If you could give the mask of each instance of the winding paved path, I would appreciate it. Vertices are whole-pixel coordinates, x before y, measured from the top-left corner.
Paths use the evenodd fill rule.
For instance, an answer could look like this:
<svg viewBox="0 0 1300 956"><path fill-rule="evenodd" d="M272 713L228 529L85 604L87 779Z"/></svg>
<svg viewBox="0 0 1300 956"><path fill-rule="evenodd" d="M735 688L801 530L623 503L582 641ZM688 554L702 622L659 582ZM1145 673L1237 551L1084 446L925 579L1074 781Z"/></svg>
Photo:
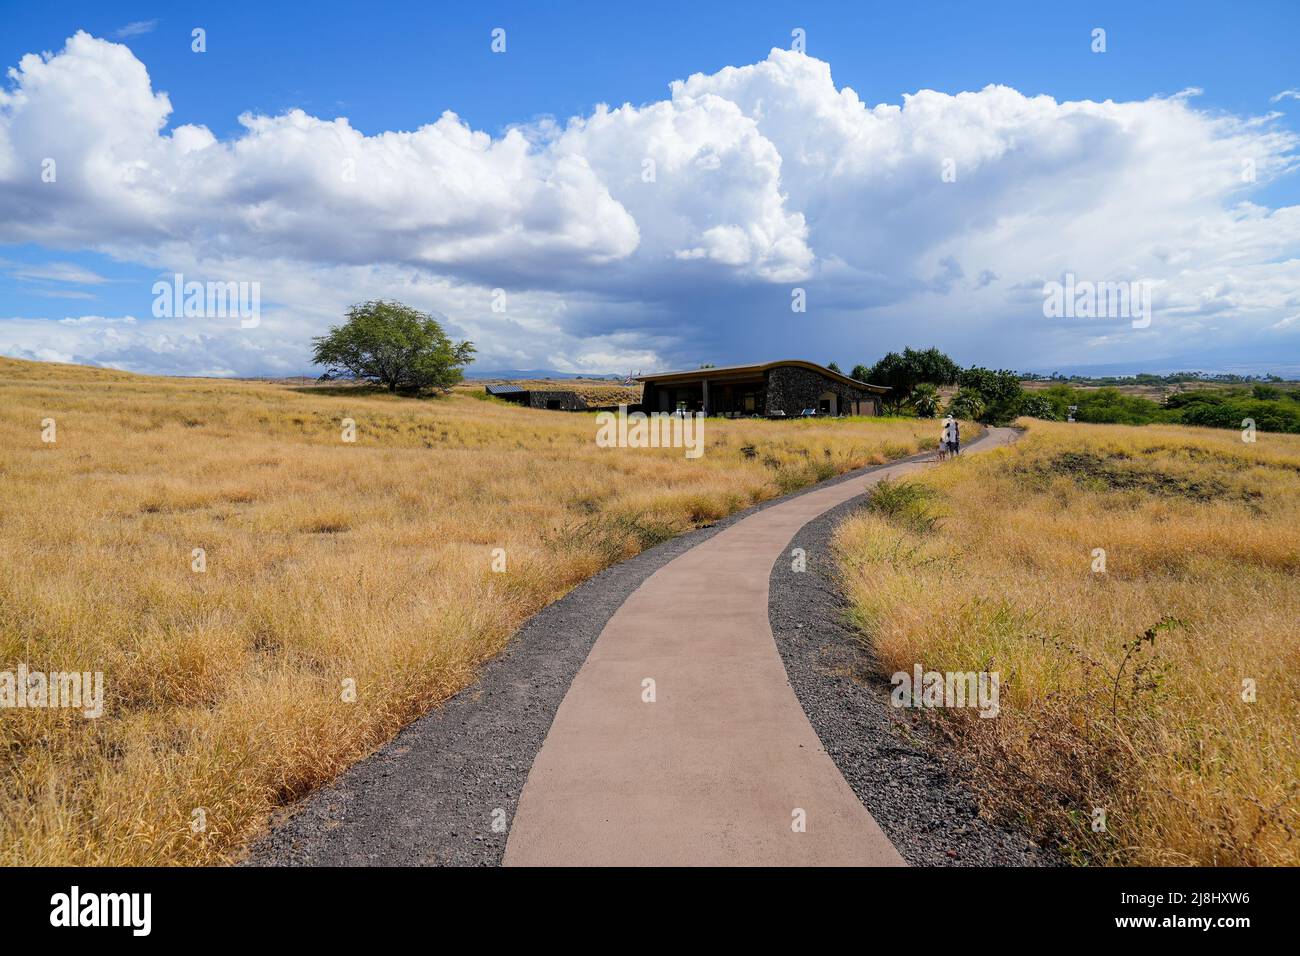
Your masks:
<svg viewBox="0 0 1300 956"><path fill-rule="evenodd" d="M861 478L827 486L757 512L672 560L647 579L608 621L561 704L525 784L506 845L505 865L905 865L903 860L852 791L822 747L790 687L769 626L767 591L771 569L801 526L880 481L918 470L924 461L895 464ZM967 450L982 451L1012 441L1014 430L994 428ZM655 702L643 701L646 680L654 681Z"/></svg>

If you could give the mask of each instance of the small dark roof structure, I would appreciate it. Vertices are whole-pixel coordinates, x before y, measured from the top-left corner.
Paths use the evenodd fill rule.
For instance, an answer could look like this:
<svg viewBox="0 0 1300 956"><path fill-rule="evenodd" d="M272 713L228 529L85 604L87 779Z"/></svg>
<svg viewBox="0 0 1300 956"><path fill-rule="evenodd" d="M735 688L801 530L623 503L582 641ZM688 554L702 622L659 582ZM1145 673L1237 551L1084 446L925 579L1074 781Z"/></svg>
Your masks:
<svg viewBox="0 0 1300 956"><path fill-rule="evenodd" d="M575 411L587 410L587 405L583 397L573 390L527 387L510 383L485 385L487 396L496 397L503 401L539 409Z"/></svg>
<svg viewBox="0 0 1300 956"><path fill-rule="evenodd" d="M669 384L675 382L695 381L723 377L750 375L760 375L776 367L793 366L815 372L834 381L865 391L881 394L889 391L888 387L873 385L856 380L817 364L803 360L780 360L765 363L696 369L637 376L637 381Z"/></svg>

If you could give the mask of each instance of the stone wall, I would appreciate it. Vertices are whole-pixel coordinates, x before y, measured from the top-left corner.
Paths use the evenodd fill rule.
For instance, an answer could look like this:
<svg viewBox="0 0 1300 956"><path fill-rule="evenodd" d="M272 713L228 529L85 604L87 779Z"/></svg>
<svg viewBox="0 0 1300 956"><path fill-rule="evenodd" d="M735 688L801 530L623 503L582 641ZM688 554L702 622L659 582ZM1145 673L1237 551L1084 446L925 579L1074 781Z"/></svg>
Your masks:
<svg viewBox="0 0 1300 956"><path fill-rule="evenodd" d="M792 366L779 366L769 371L766 393L766 412L769 416L782 409L787 417L797 417L805 408L817 408L820 396L828 391L838 396L839 414L849 414L852 409L851 402L871 400L873 410L869 414L879 414L879 397L866 389L859 389L834 380L808 369Z"/></svg>
<svg viewBox="0 0 1300 956"><path fill-rule="evenodd" d="M534 408L547 409L551 402L557 402L559 410L574 411L581 411L587 408L585 401L575 392L562 390L529 390L529 405Z"/></svg>

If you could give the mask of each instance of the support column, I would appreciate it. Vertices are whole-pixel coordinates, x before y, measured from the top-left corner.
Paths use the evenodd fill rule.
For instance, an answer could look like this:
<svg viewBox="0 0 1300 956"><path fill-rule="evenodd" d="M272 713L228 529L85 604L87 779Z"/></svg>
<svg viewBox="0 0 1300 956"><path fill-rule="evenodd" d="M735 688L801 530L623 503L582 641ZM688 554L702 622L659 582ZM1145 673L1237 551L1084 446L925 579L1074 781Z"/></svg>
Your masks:
<svg viewBox="0 0 1300 956"><path fill-rule="evenodd" d="M702 381L702 400L703 410L706 417L710 414L709 382L708 382L707 378Z"/></svg>

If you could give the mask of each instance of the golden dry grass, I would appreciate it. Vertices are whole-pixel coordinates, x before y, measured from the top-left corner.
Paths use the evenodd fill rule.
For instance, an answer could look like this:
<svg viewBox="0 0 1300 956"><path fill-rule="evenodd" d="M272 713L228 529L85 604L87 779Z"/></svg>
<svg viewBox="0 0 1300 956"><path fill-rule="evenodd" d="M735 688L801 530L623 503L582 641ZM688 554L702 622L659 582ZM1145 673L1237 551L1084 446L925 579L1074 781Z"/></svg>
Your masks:
<svg viewBox="0 0 1300 956"><path fill-rule="evenodd" d="M103 671L107 713L95 721L61 710L0 709L0 864L175 864L225 861L263 826L270 810L308 792L387 739L403 724L473 680L476 666L497 653L523 620L596 571L665 537L824 477L935 445L934 422L890 421L708 421L704 457L688 462L680 450L598 449L594 416L529 410L457 395L437 400L405 400L351 389L291 388L271 383L149 378L101 370L0 360L0 669ZM491 572L492 548L506 549L508 573ZM57 443L40 440L44 418L56 419ZM356 421L356 443L340 441L345 416ZM194 548L206 549L207 572L191 571ZM356 683L356 702L341 699L348 679ZM201 807L207 829L190 828Z"/></svg>
<svg viewBox="0 0 1300 956"><path fill-rule="evenodd" d="M1017 446L933 468L916 481L929 492L886 491L895 506L862 511L840 529L836 547L856 616L885 676L920 664L937 671L999 671L1003 680L1000 717L980 720L972 711L931 710L935 728L988 814L1019 820L1081 862L1166 865L1300 864L1300 586L1300 436L1265 434L1249 445L1235 432L1167 426L1130 427L1035 423ZM1093 832L1094 809L1105 810L1105 831ZM1092 571L1097 548L1105 549L1105 573ZM1134 640L1167 618L1178 620L1153 632L1154 640ZM1257 699L1243 700L1245 680L1255 681Z"/></svg>

